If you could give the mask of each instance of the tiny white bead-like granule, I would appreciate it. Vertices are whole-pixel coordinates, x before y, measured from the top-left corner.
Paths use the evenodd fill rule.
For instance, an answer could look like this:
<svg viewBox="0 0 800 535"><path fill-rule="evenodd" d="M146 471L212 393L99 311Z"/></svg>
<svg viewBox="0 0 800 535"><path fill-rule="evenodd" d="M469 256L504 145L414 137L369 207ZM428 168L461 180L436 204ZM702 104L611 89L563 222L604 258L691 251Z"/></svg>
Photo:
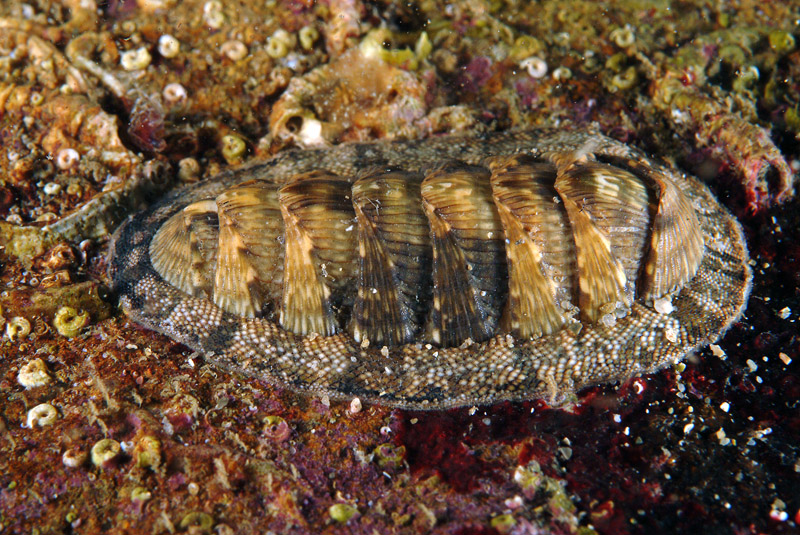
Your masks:
<svg viewBox="0 0 800 535"><path fill-rule="evenodd" d="M665 328L664 333L665 337L669 342L674 343L678 343L679 330L675 327L670 326Z"/></svg>
<svg viewBox="0 0 800 535"><path fill-rule="evenodd" d="M788 319L791 315L791 308L787 306L782 309L778 312L778 316L782 319Z"/></svg>
<svg viewBox="0 0 800 535"><path fill-rule="evenodd" d="M658 313L663 314L669 314L674 311L674 307L671 302L671 298L660 298L655 300L653 304L654 308Z"/></svg>
<svg viewBox="0 0 800 535"><path fill-rule="evenodd" d="M29 410L27 414L26 423L28 428L50 426L56 421L58 413L56 409L51 404L43 403Z"/></svg>
<svg viewBox="0 0 800 535"><path fill-rule="evenodd" d="M727 402L722 402L724 403L720 404L720 409L727 413L728 412L730 408L730 404Z"/></svg>
<svg viewBox="0 0 800 535"><path fill-rule="evenodd" d="M537 56L533 56L520 61L520 67L526 70L531 77L538 79L544 77L548 71L548 66L545 60Z"/></svg>
<svg viewBox="0 0 800 535"><path fill-rule="evenodd" d="M238 61L244 59L248 54L248 49L246 45L240 41L236 40L229 40L222 44L220 50L221 53L234 61Z"/></svg>
<svg viewBox="0 0 800 535"><path fill-rule="evenodd" d="M351 400L350 404L349 409L350 414L356 414L362 411L362 403L360 399L361 398L356 397Z"/></svg>
<svg viewBox="0 0 800 535"><path fill-rule="evenodd" d="M179 83L170 83L165 86L162 92L165 101L170 104L185 102L188 97L186 89Z"/></svg>
<svg viewBox="0 0 800 535"><path fill-rule="evenodd" d="M641 382L639 382L638 380L634 382L634 387L636 391L636 394L640 394L644 391L644 387Z"/></svg>
<svg viewBox="0 0 800 535"><path fill-rule="evenodd" d="M124 70L131 71L140 70L146 68L151 62L152 58L148 50L144 46L136 49L123 52L120 56L120 64Z"/></svg>
<svg viewBox="0 0 800 535"><path fill-rule="evenodd" d="M32 388L46 385L50 383L51 379L46 365L41 359L37 358L30 361L23 366L18 373L17 380L19 384L26 388Z"/></svg>
<svg viewBox="0 0 800 535"><path fill-rule="evenodd" d="M616 323L616 316L613 314L604 314L600 319L600 323L607 327L613 327Z"/></svg>
<svg viewBox="0 0 800 535"><path fill-rule="evenodd" d="M684 434L687 435L694 429L694 425L693 423L689 423L684 426L683 431Z"/></svg>
<svg viewBox="0 0 800 535"><path fill-rule="evenodd" d="M785 365L789 365L792 361L792 359L785 353L781 352L780 354L779 352L779 357L781 360Z"/></svg>
<svg viewBox="0 0 800 535"><path fill-rule="evenodd" d="M80 160L80 155L77 150L70 148L66 148L58 151L56 158L56 164L59 169L65 170L74 167Z"/></svg>
<svg viewBox="0 0 800 535"><path fill-rule="evenodd" d="M180 42L174 36L167 34L159 36L158 45L158 51L161 56L167 58L173 58L177 56L180 51Z"/></svg>

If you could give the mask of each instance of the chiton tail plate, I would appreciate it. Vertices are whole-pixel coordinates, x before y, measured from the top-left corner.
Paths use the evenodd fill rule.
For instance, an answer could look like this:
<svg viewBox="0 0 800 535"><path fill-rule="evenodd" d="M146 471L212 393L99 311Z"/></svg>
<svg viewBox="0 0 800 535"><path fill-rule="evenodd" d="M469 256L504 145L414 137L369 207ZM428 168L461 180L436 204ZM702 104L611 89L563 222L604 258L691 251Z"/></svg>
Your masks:
<svg viewBox="0 0 800 535"><path fill-rule="evenodd" d="M405 408L436 408L545 397L556 403L581 387L633 377L675 363L695 349L715 340L742 314L752 281L745 243L738 223L697 180L658 164L636 150L595 133L534 131L431 139L423 141L349 144L329 149L291 152L177 192L124 225L114 238L110 271L124 308L132 318L202 352L214 364L285 387L337 397L354 397Z"/></svg>

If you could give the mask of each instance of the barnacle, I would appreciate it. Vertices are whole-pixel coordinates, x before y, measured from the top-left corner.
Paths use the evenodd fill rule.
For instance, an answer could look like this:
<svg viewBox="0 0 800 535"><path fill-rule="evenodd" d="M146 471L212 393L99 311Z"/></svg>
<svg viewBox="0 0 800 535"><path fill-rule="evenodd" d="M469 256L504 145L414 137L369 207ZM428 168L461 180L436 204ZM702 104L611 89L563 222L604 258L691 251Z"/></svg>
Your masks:
<svg viewBox="0 0 800 535"><path fill-rule="evenodd" d="M69 447L62 455L62 462L66 467L75 468L80 466L85 463L88 457L87 453L82 449L75 447Z"/></svg>
<svg viewBox="0 0 800 535"><path fill-rule="evenodd" d="M44 185L42 189L46 195L52 195L50 196L56 195L60 192L62 188L60 184L51 182Z"/></svg>
<svg viewBox="0 0 800 535"><path fill-rule="evenodd" d="M186 514L180 521L179 526L181 529L195 533L210 533L214 524L214 521L212 516L206 513L194 511Z"/></svg>
<svg viewBox="0 0 800 535"><path fill-rule="evenodd" d="M226 18L222 11L222 4L217 0L208 0L203 7L203 18L207 26L212 29L220 29L225 24Z"/></svg>
<svg viewBox="0 0 800 535"><path fill-rule="evenodd" d="M298 38L302 48L307 51L312 49L315 42L319 37L319 33L314 26L304 26L298 33Z"/></svg>
<svg viewBox="0 0 800 535"><path fill-rule="evenodd" d="M268 415L264 420L263 434L270 439L277 442L283 442L291 435L291 429L286 421L282 417L275 415Z"/></svg>
<svg viewBox="0 0 800 535"><path fill-rule="evenodd" d="M304 147L323 146L339 139L345 133L355 139L379 133L386 137L408 136L414 132L414 121L424 117L426 87L412 74L388 63L380 57L381 53L366 55L361 48L354 48L330 63L317 68L302 77L292 79L285 93L273 107L270 117L270 129L276 141L291 142Z"/></svg>
<svg viewBox="0 0 800 535"><path fill-rule="evenodd" d="M635 67L631 66L624 71L613 76L611 80L611 87L615 90L627 90L635 86L638 80L638 76Z"/></svg>
<svg viewBox="0 0 800 535"><path fill-rule="evenodd" d="M245 141L239 136L233 134L229 134L222 137L220 141L221 145L221 151L223 156L228 163L235 163L241 161L247 149Z"/></svg>
<svg viewBox="0 0 800 535"><path fill-rule="evenodd" d="M273 38L267 40L266 50L269 56L276 59L282 58L286 56L289 50L287 44L283 41Z"/></svg>
<svg viewBox="0 0 800 535"><path fill-rule="evenodd" d="M572 74L571 70L567 67L562 65L553 70L552 75L553 79L557 81L565 81L571 78Z"/></svg>
<svg viewBox="0 0 800 535"><path fill-rule="evenodd" d="M548 66L545 60L537 56L533 56L520 61L520 67L526 70L532 78L540 78L544 77L548 70Z"/></svg>
<svg viewBox="0 0 800 535"><path fill-rule="evenodd" d="M159 37L158 44L158 51L160 55L166 58L173 58L177 56L180 51L180 42L176 38L169 34L164 34Z"/></svg>
<svg viewBox="0 0 800 535"><path fill-rule="evenodd" d="M91 451L91 459L93 464L98 467L104 467L121 453L121 446L118 441L111 439L101 439L92 446Z"/></svg>
<svg viewBox="0 0 800 535"><path fill-rule="evenodd" d="M188 157L181 159L178 163L178 178L183 182L190 182L196 180L200 172L200 166L198 162L195 158Z"/></svg>
<svg viewBox="0 0 800 535"><path fill-rule="evenodd" d="M616 28L608 35L618 47L626 48L634 44L635 40L635 35L630 26Z"/></svg>
<svg viewBox="0 0 800 535"><path fill-rule="evenodd" d="M248 49L246 45L240 41L236 40L229 40L222 44L219 52L235 62L243 59L248 55Z"/></svg>
<svg viewBox="0 0 800 535"><path fill-rule="evenodd" d="M77 336L86 325L89 319L89 314L85 311L79 314L75 308L67 306L63 306L56 312L53 324L57 331L63 336L70 338Z"/></svg>
<svg viewBox="0 0 800 535"><path fill-rule="evenodd" d="M162 92L165 101L169 104L177 104L185 102L188 97L186 89L180 83L170 83L165 86Z"/></svg>
<svg viewBox="0 0 800 535"><path fill-rule="evenodd" d="M57 410L50 403L42 403L30 409L27 414L26 421L27 428L42 427L52 425L56 421L58 414Z"/></svg>
<svg viewBox="0 0 800 535"><path fill-rule="evenodd" d="M388 443L377 445L373 452L374 457L378 465L382 468L393 468L401 465L405 459L406 449L403 445L398 447Z"/></svg>
<svg viewBox="0 0 800 535"><path fill-rule="evenodd" d="M432 49L432 46L427 38L427 34L423 32L418 40L414 52L410 48L396 49L386 49L382 44L391 38L387 29L378 29L370 32L363 38L359 46L360 51L364 57L369 58L377 57L392 65L406 68L410 70L416 70L419 65L419 61L428 55Z"/></svg>
<svg viewBox="0 0 800 535"><path fill-rule="evenodd" d="M17 316L9 319L6 323L6 335L12 342L18 340L26 338L31 333L31 323L24 317Z"/></svg>
<svg viewBox="0 0 800 535"><path fill-rule="evenodd" d="M162 458L161 451L161 443L155 436L146 435L137 440L133 450L133 456L138 467L156 470L161 463Z"/></svg>
<svg viewBox="0 0 800 535"><path fill-rule="evenodd" d="M279 28L267 41L266 50L269 56L277 59L285 57L288 53L295 45L295 38L285 30Z"/></svg>
<svg viewBox="0 0 800 535"><path fill-rule="evenodd" d="M80 159L80 154L74 149L70 148L66 148L60 150L56 156L56 163L59 168L65 170L71 168L77 164Z"/></svg>
<svg viewBox="0 0 800 535"><path fill-rule="evenodd" d="M541 41L536 38L529 35L523 35L518 37L517 37L510 51L510 58L513 60L522 60L538 54L545 48Z"/></svg>
<svg viewBox="0 0 800 535"><path fill-rule="evenodd" d="M49 384L52 380L45 363L41 359L36 358L25 364L20 370L17 377L19 384L26 388L32 388Z"/></svg>
<svg viewBox="0 0 800 535"><path fill-rule="evenodd" d="M120 64L122 68L128 71L140 70L146 68L151 62L152 58L148 50L144 46L136 49L125 51L120 56Z"/></svg>

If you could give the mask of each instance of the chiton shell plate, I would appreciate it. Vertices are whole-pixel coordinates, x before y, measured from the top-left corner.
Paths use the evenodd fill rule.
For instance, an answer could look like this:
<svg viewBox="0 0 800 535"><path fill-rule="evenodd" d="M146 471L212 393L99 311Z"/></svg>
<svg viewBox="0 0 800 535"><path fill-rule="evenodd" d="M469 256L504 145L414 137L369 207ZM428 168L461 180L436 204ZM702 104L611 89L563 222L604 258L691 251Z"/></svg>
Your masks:
<svg viewBox="0 0 800 535"><path fill-rule="evenodd" d="M637 150L593 132L524 131L397 142L351 143L328 149L289 152L178 191L123 225L113 239L109 272L128 316L201 352L211 363L286 388L338 398L357 397L390 406L433 409L544 397L555 404L582 387L631 378L676 363L692 351L716 340L742 314L751 285L747 250L739 224L699 181L653 161Z"/></svg>

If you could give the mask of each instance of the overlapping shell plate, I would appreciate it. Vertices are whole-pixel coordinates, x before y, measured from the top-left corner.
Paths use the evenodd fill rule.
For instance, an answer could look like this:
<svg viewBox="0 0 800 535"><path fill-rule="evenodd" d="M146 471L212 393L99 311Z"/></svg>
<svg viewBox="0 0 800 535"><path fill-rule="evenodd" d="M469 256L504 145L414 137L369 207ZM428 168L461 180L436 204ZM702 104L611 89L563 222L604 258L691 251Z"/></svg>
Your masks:
<svg viewBox="0 0 800 535"><path fill-rule="evenodd" d="M747 251L738 223L700 183L657 164L635 150L594 133L518 132L409 142L352 144L325 150L292 152L180 192L126 224L114 239L111 273L126 312L134 319L195 348L220 366L260 377L276 385L338 397L358 397L400 407L433 408L542 397L555 401L584 386L623 379L673 364L694 349L716 339L742 313L750 287Z"/></svg>

